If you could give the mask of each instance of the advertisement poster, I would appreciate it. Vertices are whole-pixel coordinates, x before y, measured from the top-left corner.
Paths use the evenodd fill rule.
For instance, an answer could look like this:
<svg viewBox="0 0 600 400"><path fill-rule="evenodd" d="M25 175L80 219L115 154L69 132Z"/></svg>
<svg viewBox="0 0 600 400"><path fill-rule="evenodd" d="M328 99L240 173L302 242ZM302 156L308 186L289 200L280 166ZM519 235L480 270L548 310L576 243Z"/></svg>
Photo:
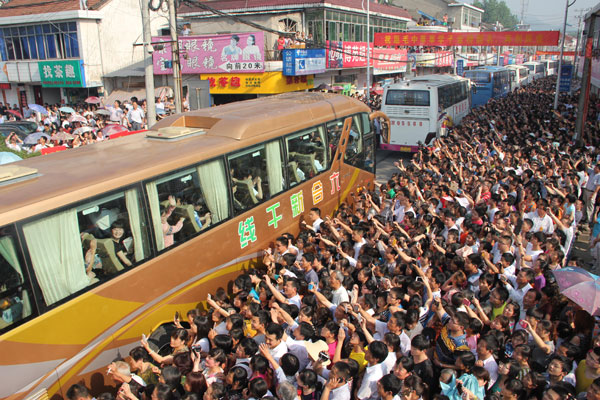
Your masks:
<svg viewBox="0 0 600 400"><path fill-rule="evenodd" d="M179 55L182 74L219 73L254 73L264 71L264 32L251 32L245 33L219 35L179 36ZM153 53L153 68L154 74L172 74L172 45L170 36L152 37L152 42L155 49Z"/></svg>

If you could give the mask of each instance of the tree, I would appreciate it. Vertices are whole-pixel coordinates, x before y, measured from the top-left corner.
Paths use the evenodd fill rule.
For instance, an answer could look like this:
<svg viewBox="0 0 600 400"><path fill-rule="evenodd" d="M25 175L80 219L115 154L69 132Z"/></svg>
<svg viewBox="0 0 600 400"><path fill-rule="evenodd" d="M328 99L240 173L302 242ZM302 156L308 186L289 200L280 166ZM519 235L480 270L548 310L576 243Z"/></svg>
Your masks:
<svg viewBox="0 0 600 400"><path fill-rule="evenodd" d="M482 22L490 24L496 24L497 21L506 29L512 29L518 24L519 20L511 11L504 0L484 0L481 3L479 0L475 0L473 5L484 10L484 13L482 17Z"/></svg>

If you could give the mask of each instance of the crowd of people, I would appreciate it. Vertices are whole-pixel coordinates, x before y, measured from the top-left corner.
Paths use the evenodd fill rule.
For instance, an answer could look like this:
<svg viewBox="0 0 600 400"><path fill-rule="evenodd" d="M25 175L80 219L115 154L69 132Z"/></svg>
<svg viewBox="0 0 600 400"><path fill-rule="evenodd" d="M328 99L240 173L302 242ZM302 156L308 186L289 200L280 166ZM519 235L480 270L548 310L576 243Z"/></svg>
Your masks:
<svg viewBox="0 0 600 400"><path fill-rule="evenodd" d="M12 123L20 121L29 121L37 124L37 129L30 132L35 136L35 140L30 141L26 139L27 135L16 128L5 137L5 144L11 150L18 152L40 152L45 148L57 146L64 146L68 148L75 148L107 140L111 134L128 130L135 131L147 128L146 111L146 100L139 100L134 97L129 100L122 102L118 100L106 105L97 97L93 103L80 103L71 107L67 107L57 104L44 106L40 108L32 109L25 107L22 114L17 105L11 107L0 102L0 123ZM156 98L156 111L158 120L174 112L173 98Z"/></svg>
<svg viewBox="0 0 600 400"><path fill-rule="evenodd" d="M493 100L468 116L444 138L422 147L409 162L396 162L397 172L373 190L362 189L328 217L313 207L300 233L273 238L275 246L264 250L264 269L249 271L235 278L232 294L221 289L206 298L206 310L190 309L184 317L176 314L167 347L159 349L152 337L143 339L126 360L113 363L108 367L119 400L275 399L496 400L598 400L600 393L600 340L596 318L560 293L552 271L568 265L598 268L573 255L573 245L580 232L591 232L591 247L599 243L600 224L596 204L600 183L600 151L598 141L597 102L592 98L587 148L573 145L576 97L562 94L559 112L552 111L554 81L550 78L537 81L501 99ZM66 393L70 400L92 398L84 385L75 385ZM114 396L105 392L97 399L110 400Z"/></svg>

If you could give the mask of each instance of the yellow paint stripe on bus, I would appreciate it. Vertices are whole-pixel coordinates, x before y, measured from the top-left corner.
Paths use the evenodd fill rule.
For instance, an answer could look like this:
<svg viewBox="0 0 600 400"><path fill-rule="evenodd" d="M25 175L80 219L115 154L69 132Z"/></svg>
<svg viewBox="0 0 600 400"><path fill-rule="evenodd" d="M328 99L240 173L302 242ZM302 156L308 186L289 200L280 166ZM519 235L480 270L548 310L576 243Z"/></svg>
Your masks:
<svg viewBox="0 0 600 400"><path fill-rule="evenodd" d="M63 381L67 381L73 377L80 370L84 367L113 340L113 337L121 337L120 335L127 330L133 325L143 318L149 313L153 312L156 308L160 307L165 303L182 292L190 289L202 283L223 275L240 270L245 261L219 270L207 276L192 284L182 288L168 297L133 320L100 343L67 372L62 375L61 380ZM58 381L47 390L50 396L59 391L60 385Z"/></svg>
<svg viewBox="0 0 600 400"><path fill-rule="evenodd" d="M147 312L152 312L163 305L175 297L204 283L211 280L230 273L240 271L243 263L237 263L225 268L223 268L201 279L196 282L181 289L171 295L159 304L158 304ZM198 302L189 304L178 304L172 305L163 312L165 320L171 318L175 311L186 312L187 310L181 310L182 307L186 306L193 308L198 303L206 301L198 298ZM133 339L138 338L141 333L134 330L131 330L118 337L121 339ZM182 314L183 318L186 319L185 314Z"/></svg>
<svg viewBox="0 0 600 400"><path fill-rule="evenodd" d="M354 168L354 171L350 180L346 188L342 194L341 199L341 201L344 201L353 187L359 175L360 171L358 168Z"/></svg>
<svg viewBox="0 0 600 400"><path fill-rule="evenodd" d="M120 300L104 297L91 293L87 293L75 299L67 306L42 315L35 319L36 329L15 329L7 333L3 339L15 342L22 343L56 345L85 345L98 336L98 321L101 321L109 327L144 304L143 303ZM77 328L65 330L61 328L66 321L76 322ZM45 332L41 336L40 332Z"/></svg>

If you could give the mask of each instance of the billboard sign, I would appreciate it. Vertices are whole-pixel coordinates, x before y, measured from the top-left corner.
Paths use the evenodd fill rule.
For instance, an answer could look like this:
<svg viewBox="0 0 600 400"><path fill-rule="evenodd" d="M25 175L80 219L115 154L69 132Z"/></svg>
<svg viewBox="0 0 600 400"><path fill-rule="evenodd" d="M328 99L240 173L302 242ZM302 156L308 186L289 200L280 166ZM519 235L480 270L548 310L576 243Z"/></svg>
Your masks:
<svg viewBox="0 0 600 400"><path fill-rule="evenodd" d="M325 49L283 49L283 75L288 76L296 76L316 74L325 72L326 68L326 53Z"/></svg>
<svg viewBox="0 0 600 400"><path fill-rule="evenodd" d="M182 74L221 73L255 73L264 71L264 32L259 32L218 35L180 36L178 42L181 70ZM171 38L166 36L152 38L152 42L155 48L153 55L153 70L155 75L172 74L172 66L173 56Z"/></svg>

